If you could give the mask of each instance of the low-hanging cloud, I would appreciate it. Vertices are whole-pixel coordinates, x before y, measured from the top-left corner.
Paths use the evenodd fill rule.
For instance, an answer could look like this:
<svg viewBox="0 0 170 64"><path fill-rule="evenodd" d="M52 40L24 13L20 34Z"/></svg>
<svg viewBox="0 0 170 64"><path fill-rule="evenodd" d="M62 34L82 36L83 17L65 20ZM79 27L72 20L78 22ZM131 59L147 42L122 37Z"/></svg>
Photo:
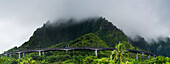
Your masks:
<svg viewBox="0 0 170 64"><path fill-rule="evenodd" d="M18 46L27 41L36 29L36 28L41 26L48 20L54 21L55 20L62 18L75 18L80 19L88 17L100 16L104 17L110 21L119 28L123 30L127 35L132 37L138 35L142 36L143 37L148 40L152 39L156 39L159 37L166 37L170 36L170 24L169 20L170 15L169 0L10 0L1 0L0 3L0 36L1 34L0 39L2 39L0 42L0 52L2 52L14 46Z"/></svg>

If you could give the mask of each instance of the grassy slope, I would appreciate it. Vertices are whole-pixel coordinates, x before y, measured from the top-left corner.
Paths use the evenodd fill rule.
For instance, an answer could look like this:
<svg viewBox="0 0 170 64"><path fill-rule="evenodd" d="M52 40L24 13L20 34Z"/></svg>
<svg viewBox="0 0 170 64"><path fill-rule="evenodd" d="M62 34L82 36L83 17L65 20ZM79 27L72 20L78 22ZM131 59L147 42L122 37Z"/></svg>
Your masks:
<svg viewBox="0 0 170 64"><path fill-rule="evenodd" d="M65 47L69 45L69 47L108 47L106 43L99 38L99 37L92 33L88 33L90 34L85 34L85 35L74 40L68 42L64 42L59 44L57 44L54 46L51 47Z"/></svg>

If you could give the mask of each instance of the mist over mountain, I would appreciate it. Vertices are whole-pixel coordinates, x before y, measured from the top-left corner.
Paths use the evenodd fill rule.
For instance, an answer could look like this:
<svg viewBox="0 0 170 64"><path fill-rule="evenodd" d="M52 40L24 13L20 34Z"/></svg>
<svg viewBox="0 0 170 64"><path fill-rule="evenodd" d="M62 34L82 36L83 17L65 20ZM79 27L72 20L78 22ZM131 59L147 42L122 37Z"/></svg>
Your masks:
<svg viewBox="0 0 170 64"><path fill-rule="evenodd" d="M20 46L23 42L27 41L36 29L36 28L40 27L48 20L54 21L54 20L62 18L69 18L73 17L74 18L79 19L97 16L101 16L106 18L107 19L120 29L127 35L131 37L136 37L134 36L139 35L143 37L148 41L152 40L152 39L156 40L160 37L169 37L170 32L169 27L170 27L169 23L170 17L169 19L170 13L169 0L127 0L129 1L123 0L82 0L49 0L51 1L43 0L27 0L29 1L21 0L17 0L11 1L3 0L1 1L0 2L0 27L1 31L0 33L1 37L0 37L2 40L0 44L1 50L6 50L14 46Z"/></svg>
<svg viewBox="0 0 170 64"><path fill-rule="evenodd" d="M170 48L170 40L167 36L167 38L159 38L159 40L155 41L156 40L149 41L151 42L146 41L146 39L140 36L136 36L135 39L133 39L129 37L126 36L123 31L119 29L106 19L101 17L94 17L90 18L87 18L79 20L73 19L75 18L69 19L67 19L57 20L57 22L53 22L49 21L46 23L41 27L37 29L27 42L23 43L20 47L15 47L7 51L12 51L30 49L42 48L61 47L69 47L67 46L74 47L113 47L120 41L127 41L136 48L144 50L158 55L169 56L170 56L170 51L168 51Z"/></svg>
<svg viewBox="0 0 170 64"><path fill-rule="evenodd" d="M38 28L30 38L29 41L25 42L22 46L19 47L19 50L26 49L44 48L47 48L55 45L58 44L65 42L69 42L76 39L77 38L89 33L92 33L98 37L108 45L106 46L113 47L120 41L127 41L127 36L119 29L110 22L104 18L100 17L96 17L98 18L88 18L80 20L79 19L79 22L76 21L78 20L70 19L65 22L58 22L51 24L49 21L40 28ZM91 45L93 45L92 43Z"/></svg>
<svg viewBox="0 0 170 64"><path fill-rule="evenodd" d="M0 64L25 64L29 63L34 64L111 64L128 64L126 63L133 64L170 64L170 11L170 0L0 0L0 47Z"/></svg>
<svg viewBox="0 0 170 64"><path fill-rule="evenodd" d="M131 42L128 42L133 45L135 47L145 50L149 52L151 52L158 55L169 56L170 58L170 49L169 51L170 47L170 38L168 37L161 38L161 36L158 40L157 38L157 41L156 41L152 39L152 41L148 42L147 43L146 39L140 36L136 36L136 38L134 39L129 38L127 39Z"/></svg>

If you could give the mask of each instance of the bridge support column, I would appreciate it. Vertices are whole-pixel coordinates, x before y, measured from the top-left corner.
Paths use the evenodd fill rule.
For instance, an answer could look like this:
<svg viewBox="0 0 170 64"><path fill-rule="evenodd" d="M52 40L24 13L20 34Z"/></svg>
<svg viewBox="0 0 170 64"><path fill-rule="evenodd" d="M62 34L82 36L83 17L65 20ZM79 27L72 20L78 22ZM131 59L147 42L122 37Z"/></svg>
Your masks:
<svg viewBox="0 0 170 64"><path fill-rule="evenodd" d="M39 56L41 56L41 51L39 51Z"/></svg>
<svg viewBox="0 0 170 64"><path fill-rule="evenodd" d="M9 54L10 57L12 54Z"/></svg>
<svg viewBox="0 0 170 64"><path fill-rule="evenodd" d="M44 56L44 51L42 53Z"/></svg>
<svg viewBox="0 0 170 64"><path fill-rule="evenodd" d="M18 55L19 53L19 58L21 58L21 55L19 51Z"/></svg>
<svg viewBox="0 0 170 64"><path fill-rule="evenodd" d="M150 55L148 55L148 59L150 59Z"/></svg>
<svg viewBox="0 0 170 64"><path fill-rule="evenodd" d="M138 53L136 53L136 60L138 60Z"/></svg>
<svg viewBox="0 0 170 64"><path fill-rule="evenodd" d="M6 56L7 56L7 54L3 54Z"/></svg>
<svg viewBox="0 0 170 64"><path fill-rule="evenodd" d="M154 58L156 58L156 55L154 55Z"/></svg>
<svg viewBox="0 0 170 64"><path fill-rule="evenodd" d="M97 50L95 50L95 54L97 58Z"/></svg>
<svg viewBox="0 0 170 64"><path fill-rule="evenodd" d="M66 48L66 53L67 55L67 51L68 51Z"/></svg>
<svg viewBox="0 0 170 64"><path fill-rule="evenodd" d="M143 52L141 56L143 57L143 53L144 54Z"/></svg>
<svg viewBox="0 0 170 64"><path fill-rule="evenodd" d="M23 53L23 57L25 57L25 53Z"/></svg>

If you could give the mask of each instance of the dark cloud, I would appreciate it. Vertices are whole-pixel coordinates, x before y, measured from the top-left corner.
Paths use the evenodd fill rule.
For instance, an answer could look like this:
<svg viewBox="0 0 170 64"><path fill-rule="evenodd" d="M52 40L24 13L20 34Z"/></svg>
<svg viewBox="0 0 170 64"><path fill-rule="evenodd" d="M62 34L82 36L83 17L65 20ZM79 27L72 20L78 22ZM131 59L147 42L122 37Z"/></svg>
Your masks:
<svg viewBox="0 0 170 64"><path fill-rule="evenodd" d="M161 36L165 37L170 35L170 29L169 31L170 25L169 19L170 13L169 0L1 0L0 3L0 35L1 35L0 39L2 39L0 42L0 47L1 52L10 48L17 45L18 46L29 39L29 38L37 28L43 25L47 20L52 20L50 21L56 20L62 18L71 18L69 17L80 19L88 17L101 16L105 17L115 25L119 28L123 30L127 35L132 37L136 35L140 35L148 40L151 39L156 39Z"/></svg>

